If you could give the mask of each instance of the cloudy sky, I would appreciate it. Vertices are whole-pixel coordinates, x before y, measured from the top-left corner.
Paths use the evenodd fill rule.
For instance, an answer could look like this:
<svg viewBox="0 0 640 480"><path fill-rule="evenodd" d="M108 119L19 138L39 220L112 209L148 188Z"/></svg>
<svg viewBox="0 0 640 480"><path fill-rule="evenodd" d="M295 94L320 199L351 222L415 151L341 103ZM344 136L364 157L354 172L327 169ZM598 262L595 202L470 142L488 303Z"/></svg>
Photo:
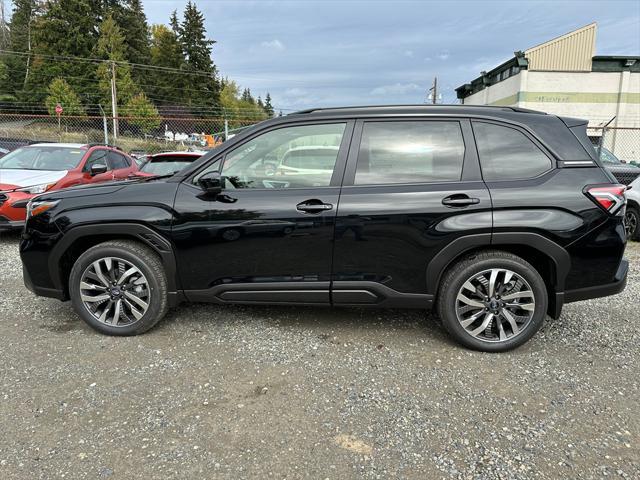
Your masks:
<svg viewBox="0 0 640 480"><path fill-rule="evenodd" d="M640 55L640 1L465 1L461 2L300 0L296 1L195 1L204 13L209 36L219 42L214 46L214 59L221 73L250 88L255 95L271 92L276 107L286 111L313 106L402 103L422 103L434 76L438 76L444 104L456 101L454 88L476 77L480 71L494 67L511 57L515 50L523 50L594 21L598 22L597 54L602 55ZM184 1L143 0L147 16L151 22L165 22L173 9L183 10Z"/></svg>
<svg viewBox="0 0 640 480"><path fill-rule="evenodd" d="M585 1L424 1L341 0L253 1L195 0L205 15L208 34L219 43L214 46L213 57L221 73L250 88L256 96L271 92L275 106L285 112L306 107L366 104L423 103L434 76L438 77L443 103L455 102L455 88L511 57L515 50L523 50L594 21L598 22L597 55L640 55L640 1L589 0ZM150 23L166 23L172 9L182 11L186 1L160 0L142 0Z"/></svg>

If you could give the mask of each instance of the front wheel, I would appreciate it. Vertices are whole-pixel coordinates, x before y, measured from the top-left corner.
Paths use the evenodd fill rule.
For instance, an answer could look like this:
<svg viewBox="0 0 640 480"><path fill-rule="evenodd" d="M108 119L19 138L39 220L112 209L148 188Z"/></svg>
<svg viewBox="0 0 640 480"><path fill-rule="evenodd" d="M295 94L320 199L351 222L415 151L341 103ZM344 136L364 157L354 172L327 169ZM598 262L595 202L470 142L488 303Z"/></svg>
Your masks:
<svg viewBox="0 0 640 480"><path fill-rule="evenodd" d="M166 276L161 261L155 253L137 242L119 240L102 243L87 250L76 261L71 271L69 281L70 296L74 309L87 324L101 333L120 336L140 334L148 330L164 317L168 308Z"/></svg>
<svg viewBox="0 0 640 480"><path fill-rule="evenodd" d="M491 251L477 254L463 259L448 270L444 277L438 298L437 309L447 331L458 341L469 348L490 352L500 352L515 348L525 343L539 330L546 314L548 299L544 281L534 267L518 256L503 251Z"/></svg>

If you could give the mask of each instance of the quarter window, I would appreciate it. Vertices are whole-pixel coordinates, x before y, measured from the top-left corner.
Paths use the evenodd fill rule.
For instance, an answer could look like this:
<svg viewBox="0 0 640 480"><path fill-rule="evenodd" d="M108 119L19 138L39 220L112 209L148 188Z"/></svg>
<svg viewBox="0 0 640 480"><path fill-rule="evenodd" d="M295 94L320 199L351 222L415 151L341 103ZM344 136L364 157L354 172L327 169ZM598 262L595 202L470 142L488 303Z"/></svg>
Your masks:
<svg viewBox="0 0 640 480"><path fill-rule="evenodd" d="M523 133L513 128L482 122L474 122L473 127L484 179L490 181L522 179L535 177L545 172L551 168L551 160Z"/></svg>
<svg viewBox="0 0 640 480"><path fill-rule="evenodd" d="M226 155L222 170L222 175L225 182L225 188L264 188L268 189L322 187L329 186L345 129L346 123L336 123L285 127L265 133L247 142Z"/></svg>
<svg viewBox="0 0 640 480"><path fill-rule="evenodd" d="M369 122L364 124L361 143L358 156L354 183L362 185L374 184L421 183L445 181L458 181L461 177L465 149L460 124L454 121L395 121L393 122Z"/></svg>

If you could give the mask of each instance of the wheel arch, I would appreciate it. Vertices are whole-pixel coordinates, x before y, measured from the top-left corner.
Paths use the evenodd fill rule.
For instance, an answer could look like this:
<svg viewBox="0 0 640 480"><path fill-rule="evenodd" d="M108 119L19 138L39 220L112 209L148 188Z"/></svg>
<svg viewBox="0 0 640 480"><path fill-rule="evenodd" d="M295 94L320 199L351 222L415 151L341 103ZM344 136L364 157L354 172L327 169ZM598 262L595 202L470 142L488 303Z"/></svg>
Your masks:
<svg viewBox="0 0 640 480"><path fill-rule="evenodd" d="M571 267L571 261L568 252L558 244L538 234L532 233L496 233L472 235L458 238L442 250L429 264L427 268L427 292L435 297L438 293L443 275L447 270L463 257L485 250L500 250L512 253L522 258L533 266L544 280L549 299L548 314L554 318L558 317L564 303L563 298L566 277Z"/></svg>
<svg viewBox="0 0 640 480"><path fill-rule="evenodd" d="M146 225L129 223L111 223L113 224L85 225L74 227L67 232L52 250L48 263L49 274L56 288L63 292L65 299L69 299L69 288L68 284L69 274L76 259L85 251L95 245L111 240L123 239L132 240L145 245L158 255L166 272L169 295L171 303L178 297L177 271L175 255L171 243L159 233Z"/></svg>

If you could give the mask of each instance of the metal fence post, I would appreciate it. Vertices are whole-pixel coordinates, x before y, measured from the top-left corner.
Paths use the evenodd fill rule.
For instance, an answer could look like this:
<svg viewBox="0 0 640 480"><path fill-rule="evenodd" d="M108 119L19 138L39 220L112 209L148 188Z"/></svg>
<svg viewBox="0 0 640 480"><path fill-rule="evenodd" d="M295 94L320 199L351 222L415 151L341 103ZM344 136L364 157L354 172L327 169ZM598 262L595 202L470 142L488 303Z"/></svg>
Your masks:
<svg viewBox="0 0 640 480"><path fill-rule="evenodd" d="M103 120L104 144L107 145L109 144L108 135L108 125L106 115L101 105L100 104L98 105L102 114Z"/></svg>
<svg viewBox="0 0 640 480"><path fill-rule="evenodd" d="M603 147L604 143L604 139L606 132L607 127L615 120L616 116L613 116L602 128L602 132L598 148L598 159L602 158L601 157L601 151Z"/></svg>

